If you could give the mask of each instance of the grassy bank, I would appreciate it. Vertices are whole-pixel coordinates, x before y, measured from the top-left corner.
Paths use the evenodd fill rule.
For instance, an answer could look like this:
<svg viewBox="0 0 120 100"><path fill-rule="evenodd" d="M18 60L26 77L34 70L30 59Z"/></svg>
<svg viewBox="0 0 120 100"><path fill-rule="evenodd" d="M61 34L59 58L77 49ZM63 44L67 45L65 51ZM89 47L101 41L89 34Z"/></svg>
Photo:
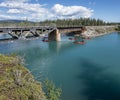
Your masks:
<svg viewBox="0 0 120 100"><path fill-rule="evenodd" d="M22 59L19 57L1 55L0 53L0 100L46 100L46 98L42 89L42 87L40 83L35 80L34 79L34 78L28 70L23 66L21 62L22 62Z"/></svg>

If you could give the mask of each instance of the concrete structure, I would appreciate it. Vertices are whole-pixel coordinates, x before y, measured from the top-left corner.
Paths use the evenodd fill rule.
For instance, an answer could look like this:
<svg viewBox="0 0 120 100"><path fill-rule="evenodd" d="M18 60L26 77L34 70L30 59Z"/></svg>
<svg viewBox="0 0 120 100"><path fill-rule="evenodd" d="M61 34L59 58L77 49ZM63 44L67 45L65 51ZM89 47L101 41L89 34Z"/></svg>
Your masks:
<svg viewBox="0 0 120 100"><path fill-rule="evenodd" d="M83 27L60 27L54 28L56 27L43 26L39 26L41 27L20 27L14 28L6 27L8 28L3 27L5 28L0 28L0 33L4 33L9 34L12 38L10 39L23 39L33 37L41 37L44 33L44 35L47 34L48 34L48 39L51 41L60 41L61 39L61 35L59 34L66 33L76 32L80 34L83 30Z"/></svg>
<svg viewBox="0 0 120 100"><path fill-rule="evenodd" d="M48 40L49 40L52 41L50 40L55 41L60 41L61 40L61 36L59 31L60 30L56 29L54 30L48 34Z"/></svg>

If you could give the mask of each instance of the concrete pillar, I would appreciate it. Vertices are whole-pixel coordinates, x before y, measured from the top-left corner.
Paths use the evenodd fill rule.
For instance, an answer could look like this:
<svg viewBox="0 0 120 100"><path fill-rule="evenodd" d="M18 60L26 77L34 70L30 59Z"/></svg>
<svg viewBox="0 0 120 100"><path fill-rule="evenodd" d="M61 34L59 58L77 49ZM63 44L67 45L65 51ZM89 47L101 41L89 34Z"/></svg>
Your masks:
<svg viewBox="0 0 120 100"><path fill-rule="evenodd" d="M58 29L53 30L50 34L49 32L48 39L51 41L60 41L61 39L61 37Z"/></svg>
<svg viewBox="0 0 120 100"><path fill-rule="evenodd" d="M61 41L61 37L60 33L58 29L56 29L56 41Z"/></svg>

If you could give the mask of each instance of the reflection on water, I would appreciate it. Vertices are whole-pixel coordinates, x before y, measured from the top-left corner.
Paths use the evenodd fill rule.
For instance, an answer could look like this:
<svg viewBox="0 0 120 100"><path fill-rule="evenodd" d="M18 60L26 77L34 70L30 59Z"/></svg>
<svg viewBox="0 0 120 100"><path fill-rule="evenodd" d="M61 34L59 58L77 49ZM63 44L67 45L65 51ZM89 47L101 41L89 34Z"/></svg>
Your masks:
<svg viewBox="0 0 120 100"><path fill-rule="evenodd" d="M117 79L116 78L113 74L112 76L112 73L108 74L108 70L107 72L108 67L102 66L91 62L87 60L83 60L82 63L82 72L78 78L81 79L82 79L83 84L86 86L87 86L82 92L82 93L86 98L87 96L87 100L119 100L120 98L120 81Z"/></svg>
<svg viewBox="0 0 120 100"><path fill-rule="evenodd" d="M10 35L6 34L0 34L0 39L3 39L12 38Z"/></svg>
<svg viewBox="0 0 120 100"><path fill-rule="evenodd" d="M43 39L23 40L19 40L8 42L0 43L0 53L8 54L14 52L22 56L24 56L26 62L25 66L30 70L37 80L42 80L47 77L55 82L56 85L61 87L62 89L62 100L120 100L120 94L119 96L120 90L120 72L119 74L120 66L120 60L119 62L120 56L120 35L116 33L100 37L85 41L86 43L85 45L81 45L75 44L70 40L66 37L64 36L60 42L44 42L40 41Z"/></svg>

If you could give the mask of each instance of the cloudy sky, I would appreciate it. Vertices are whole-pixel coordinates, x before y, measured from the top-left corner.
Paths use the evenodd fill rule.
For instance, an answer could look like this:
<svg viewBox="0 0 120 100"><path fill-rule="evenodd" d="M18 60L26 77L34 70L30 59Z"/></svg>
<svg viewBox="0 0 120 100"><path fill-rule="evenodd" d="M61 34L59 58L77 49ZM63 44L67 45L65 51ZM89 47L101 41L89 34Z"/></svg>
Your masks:
<svg viewBox="0 0 120 100"><path fill-rule="evenodd" d="M27 18L28 20L35 21L42 21L48 19L65 19L70 18L74 19L75 18L79 18L81 17L86 18L90 17L91 18L98 18L108 22L120 22L120 15L119 11L120 9L119 4L120 6L120 0L0 0L0 20L11 19L25 20Z"/></svg>

